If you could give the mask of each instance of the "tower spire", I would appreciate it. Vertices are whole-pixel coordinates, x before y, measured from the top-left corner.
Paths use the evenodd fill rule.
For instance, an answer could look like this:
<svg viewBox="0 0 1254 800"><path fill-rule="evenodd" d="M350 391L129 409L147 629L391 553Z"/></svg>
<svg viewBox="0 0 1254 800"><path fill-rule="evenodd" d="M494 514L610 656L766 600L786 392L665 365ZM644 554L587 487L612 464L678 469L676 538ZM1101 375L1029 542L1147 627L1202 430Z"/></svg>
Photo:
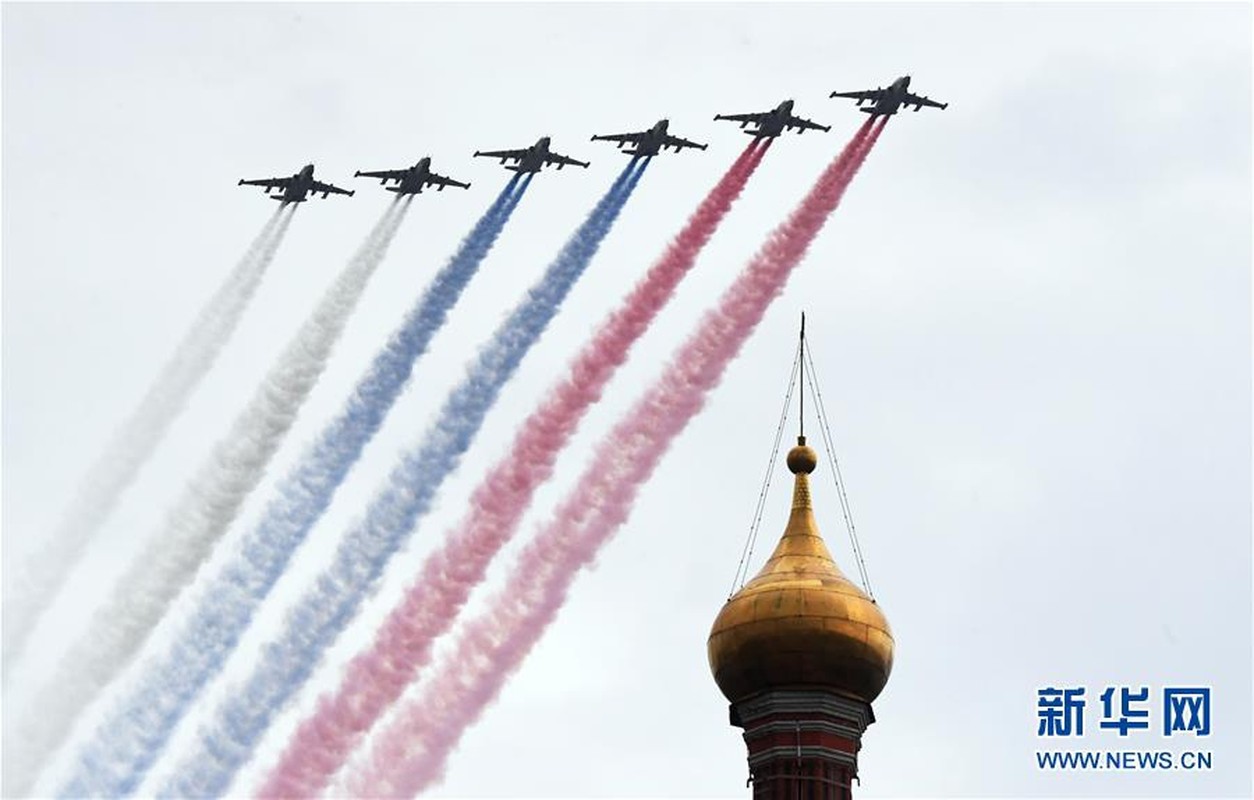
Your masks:
<svg viewBox="0 0 1254 800"><path fill-rule="evenodd" d="M805 312L802 310L799 343L799 356L800 366L798 387L800 396L799 405L799 430L798 445L805 445L804 426L805 372Z"/></svg>
<svg viewBox="0 0 1254 800"><path fill-rule="evenodd" d="M822 539L811 494L810 477L818 465L818 455L801 434L785 460L795 482L789 518L777 546L757 575L727 600L714 623L707 643L710 666L717 684L730 703L730 722L743 730L754 800L850 800L858 774L858 755L866 728L875 721L871 706L886 684L893 663L893 638L886 618L875 602L840 571ZM798 343L804 396L804 314Z"/></svg>

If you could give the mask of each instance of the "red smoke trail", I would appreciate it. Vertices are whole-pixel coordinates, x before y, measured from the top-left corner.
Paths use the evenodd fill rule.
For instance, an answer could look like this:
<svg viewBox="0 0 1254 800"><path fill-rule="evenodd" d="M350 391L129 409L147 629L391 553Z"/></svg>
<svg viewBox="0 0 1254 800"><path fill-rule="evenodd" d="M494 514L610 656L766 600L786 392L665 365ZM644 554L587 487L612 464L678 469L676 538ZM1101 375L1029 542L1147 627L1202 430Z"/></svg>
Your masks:
<svg viewBox="0 0 1254 800"><path fill-rule="evenodd" d="M746 148L708 195L662 256L572 362L567 378L557 384L521 427L510 451L486 476L474 493L467 516L446 534L443 545L427 559L416 581L376 634L372 647L351 661L334 695L323 695L312 715L303 721L257 793L262 797L309 797L321 792L361 738L430 660L432 643L449 628L475 586L482 580L492 558L515 532L536 490L551 474L557 456L635 343L662 309L746 184L770 145L754 143Z"/></svg>
<svg viewBox="0 0 1254 800"><path fill-rule="evenodd" d="M756 257L670 363L665 373L605 439L573 492L523 552L503 591L489 603L489 611L467 625L452 655L414 701L404 705L378 737L366 761L348 777L349 794L361 796L410 797L440 779L448 754L536 643L559 610L573 578L626 519L636 495L678 433L701 408L707 393L715 386L821 228L872 147L884 125L867 120L786 222L775 230Z"/></svg>

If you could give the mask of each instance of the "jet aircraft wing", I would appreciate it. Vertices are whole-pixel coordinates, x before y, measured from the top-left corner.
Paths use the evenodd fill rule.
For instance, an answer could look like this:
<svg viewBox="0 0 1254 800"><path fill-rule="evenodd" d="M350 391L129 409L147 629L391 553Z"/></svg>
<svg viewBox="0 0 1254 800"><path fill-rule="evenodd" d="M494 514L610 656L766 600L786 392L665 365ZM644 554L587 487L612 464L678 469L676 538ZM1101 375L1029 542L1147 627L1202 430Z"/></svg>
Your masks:
<svg viewBox="0 0 1254 800"><path fill-rule="evenodd" d="M470 188L470 184L461 182L429 171L425 182L429 185L436 185L440 191L446 186L453 186L461 188Z"/></svg>
<svg viewBox="0 0 1254 800"><path fill-rule="evenodd" d="M551 152L545 155L545 164L557 164L559 169L565 165L576 165L587 168L591 163L582 161L566 156Z"/></svg>
<svg viewBox="0 0 1254 800"><path fill-rule="evenodd" d="M634 144L637 144L647 136L647 132L635 132L629 133L606 135L594 135L591 140L594 141L607 141Z"/></svg>
<svg viewBox="0 0 1254 800"><path fill-rule="evenodd" d="M386 185L390 181L401 182L406 174L406 170L381 170L379 171L357 171L354 177L364 177L381 179L382 183Z"/></svg>
<svg viewBox="0 0 1254 800"><path fill-rule="evenodd" d="M311 185L311 191L316 193L321 192L324 197L331 193L346 195L350 196L354 194L354 190L347 190L325 183L314 180Z"/></svg>
<svg viewBox="0 0 1254 800"><path fill-rule="evenodd" d="M701 144L679 137L674 136L667 134L663 141L663 147L672 147L677 151L685 147L706 150L707 144Z"/></svg>
<svg viewBox="0 0 1254 800"><path fill-rule="evenodd" d="M940 103L924 96L917 95L907 92L902 102L902 106L914 105L916 111L922 107L925 106L943 109L947 107L947 103Z"/></svg>
<svg viewBox="0 0 1254 800"><path fill-rule="evenodd" d="M832 92L830 98L845 98L858 100L860 104L867 101L877 102L884 97L886 93L882 87L874 90L866 90L843 92Z"/></svg>
<svg viewBox="0 0 1254 800"><path fill-rule="evenodd" d="M513 150L485 151L475 151L474 156L490 157L520 161L524 158L528 151L525 149L515 149Z"/></svg>
<svg viewBox="0 0 1254 800"><path fill-rule="evenodd" d="M809 129L825 131L830 131L830 126L822 125L813 121L794 116L789 116L785 124L786 127L796 128L800 132Z"/></svg>
<svg viewBox="0 0 1254 800"><path fill-rule="evenodd" d="M261 186L269 188L285 188L291 184L294 179L290 177L284 177L280 178L258 179L243 179L239 180L238 185L244 185Z"/></svg>
<svg viewBox="0 0 1254 800"><path fill-rule="evenodd" d="M740 122L742 127L750 123L759 124L771 115L766 112L760 112L758 113L730 114L722 114L716 115L715 120L726 120Z"/></svg>

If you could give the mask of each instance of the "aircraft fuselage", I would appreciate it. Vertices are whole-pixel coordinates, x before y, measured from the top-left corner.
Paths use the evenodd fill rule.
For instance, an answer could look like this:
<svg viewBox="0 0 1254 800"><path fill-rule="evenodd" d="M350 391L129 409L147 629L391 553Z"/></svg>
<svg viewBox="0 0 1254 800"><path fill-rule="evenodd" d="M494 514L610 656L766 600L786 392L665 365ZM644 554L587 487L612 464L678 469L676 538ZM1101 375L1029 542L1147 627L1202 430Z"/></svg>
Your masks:
<svg viewBox="0 0 1254 800"><path fill-rule="evenodd" d="M650 128L646 135L628 154L637 157L650 157L658 154L667 136L668 120L661 120Z"/></svg>
<svg viewBox="0 0 1254 800"><path fill-rule="evenodd" d="M910 81L910 76L902 76L894 81L889 87L885 95L871 108L861 110L874 116L879 115L892 115L899 111L908 92Z"/></svg>
<svg viewBox="0 0 1254 800"><path fill-rule="evenodd" d="M412 167L405 172L397 187L393 187L396 192L402 194L421 193L430 175L430 157L423 157Z"/></svg>
<svg viewBox="0 0 1254 800"><path fill-rule="evenodd" d="M314 181L313 176L314 166L310 164L303 167L300 172L294 175L291 182L284 190L280 200L284 203L297 203L305 201Z"/></svg>
<svg viewBox="0 0 1254 800"><path fill-rule="evenodd" d="M505 168L520 173L539 173L544 166L549 153L550 138L546 136L539 139L536 144L527 149L517 164Z"/></svg>
<svg viewBox="0 0 1254 800"><path fill-rule="evenodd" d="M787 121L791 117L794 103L791 99L782 102L766 117L759 123L754 135L760 137L778 137L784 131Z"/></svg>

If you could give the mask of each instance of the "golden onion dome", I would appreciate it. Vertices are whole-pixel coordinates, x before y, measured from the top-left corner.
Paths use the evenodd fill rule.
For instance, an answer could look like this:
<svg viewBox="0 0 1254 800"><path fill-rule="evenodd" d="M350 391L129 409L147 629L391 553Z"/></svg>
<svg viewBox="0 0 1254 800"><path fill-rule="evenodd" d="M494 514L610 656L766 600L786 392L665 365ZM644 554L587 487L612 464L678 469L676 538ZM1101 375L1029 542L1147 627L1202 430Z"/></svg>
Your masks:
<svg viewBox="0 0 1254 800"><path fill-rule="evenodd" d="M875 602L841 573L826 547L817 526L810 500L809 475L817 465L817 455L801 436L786 458L789 469L796 475L791 514L783 536L763 569L725 604L714 622L708 641L709 664L720 690L733 703L764 690L792 687L826 688L871 704L885 686L892 667L893 641L887 620Z"/></svg>

